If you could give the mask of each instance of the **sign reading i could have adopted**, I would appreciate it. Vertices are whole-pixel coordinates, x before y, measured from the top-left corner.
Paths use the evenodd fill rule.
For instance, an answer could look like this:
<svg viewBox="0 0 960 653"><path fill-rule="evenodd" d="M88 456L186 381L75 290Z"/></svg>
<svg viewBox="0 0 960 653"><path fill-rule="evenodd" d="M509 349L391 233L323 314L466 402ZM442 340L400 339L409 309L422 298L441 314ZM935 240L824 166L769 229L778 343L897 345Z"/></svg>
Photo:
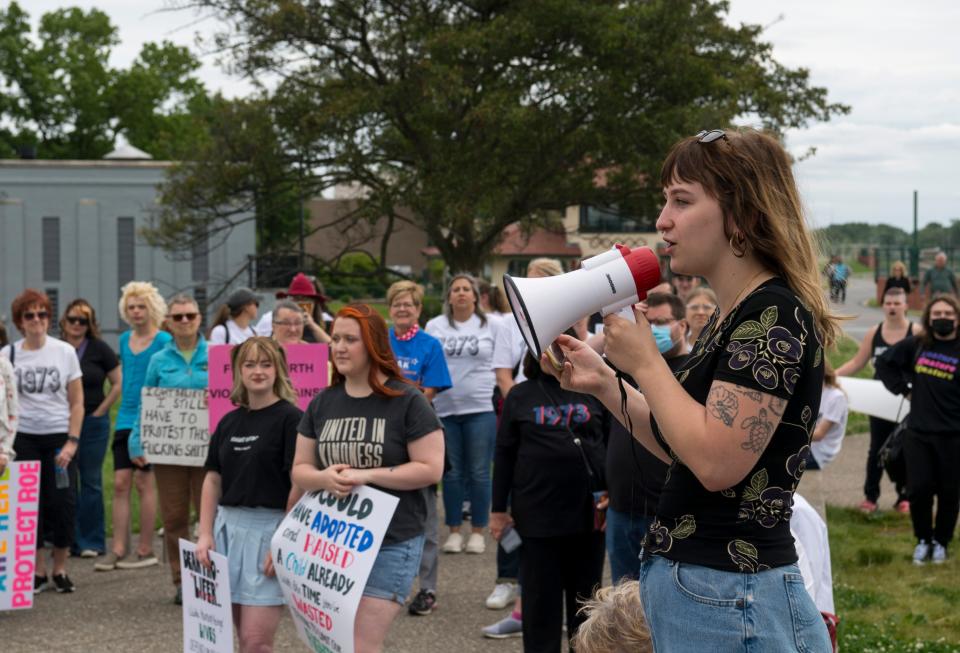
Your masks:
<svg viewBox="0 0 960 653"><path fill-rule="evenodd" d="M227 557L211 550L209 556L211 564L209 568L201 564L196 556L196 544L179 538L182 586L183 641L185 653L233 653L232 610Z"/></svg>
<svg viewBox="0 0 960 653"><path fill-rule="evenodd" d="M209 440L208 415L206 404L206 389L195 389L144 387L141 392L140 434L144 455L150 464L165 464L202 467L206 459Z"/></svg>
<svg viewBox="0 0 960 653"><path fill-rule="evenodd" d="M359 486L341 500L323 490L306 493L281 523L271 541L274 565L285 600L289 607L301 639L316 653L354 653L354 623L359 602L367 580L398 502L397 497L366 486Z"/></svg>
<svg viewBox="0 0 960 653"><path fill-rule="evenodd" d="M328 370L329 348L324 344L292 344L285 347L285 351L291 383L297 394L297 406L304 411L312 399L328 385L329 374ZM222 417L236 408L230 400L233 383L232 368L230 355L233 345L217 345L208 347L209 430L212 434Z"/></svg>
<svg viewBox="0 0 960 653"><path fill-rule="evenodd" d="M9 462L0 477L0 610L28 609L33 606L33 589L35 565L41 463L37 461Z"/></svg>

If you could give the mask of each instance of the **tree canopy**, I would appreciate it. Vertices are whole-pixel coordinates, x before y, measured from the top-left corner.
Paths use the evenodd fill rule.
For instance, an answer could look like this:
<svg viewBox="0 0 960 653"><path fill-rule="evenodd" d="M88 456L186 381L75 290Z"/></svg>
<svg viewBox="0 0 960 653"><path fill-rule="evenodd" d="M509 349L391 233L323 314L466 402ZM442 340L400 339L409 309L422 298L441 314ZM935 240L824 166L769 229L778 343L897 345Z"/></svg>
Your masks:
<svg viewBox="0 0 960 653"><path fill-rule="evenodd" d="M207 92L194 75L200 64L188 49L167 42L144 44L136 60L126 70L109 66L109 54L119 41L117 30L105 13L96 9L63 8L42 15L35 39L31 32L28 14L14 1L0 10L0 157L14 156L23 148L35 148L39 157L54 159L98 159L113 149L117 136L123 132L129 142L159 159L176 159L189 152L193 142L202 137L203 127L195 118L208 104Z"/></svg>

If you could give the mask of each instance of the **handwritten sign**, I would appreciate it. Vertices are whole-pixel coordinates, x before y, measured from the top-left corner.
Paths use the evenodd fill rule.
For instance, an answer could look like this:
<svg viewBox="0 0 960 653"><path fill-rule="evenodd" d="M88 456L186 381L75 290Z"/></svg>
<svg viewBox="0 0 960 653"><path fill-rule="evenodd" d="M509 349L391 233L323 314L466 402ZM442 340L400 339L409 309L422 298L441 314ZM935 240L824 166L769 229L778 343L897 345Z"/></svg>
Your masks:
<svg viewBox="0 0 960 653"><path fill-rule="evenodd" d="M322 490L305 494L281 523L271 542L274 565L286 601L301 639L316 653L354 653L354 624L357 608L367 580L398 502L397 497L366 486L360 486L342 500Z"/></svg>
<svg viewBox="0 0 960 653"><path fill-rule="evenodd" d="M37 536L38 509L41 463L37 461L10 462L0 476L0 610L30 609L33 605L33 590Z"/></svg>
<svg viewBox="0 0 960 653"><path fill-rule="evenodd" d="M227 557L214 551L209 552L211 567L205 567L196 558L196 544L179 538L182 584L183 640L185 653L233 653L233 638L232 611Z"/></svg>
<svg viewBox="0 0 960 653"><path fill-rule="evenodd" d="M306 409L310 401L327 386L329 377L328 369L329 347L324 344L293 344L285 346L289 374L292 385L298 396L298 405L302 410ZM208 347L209 371L208 379L209 391L209 429L212 433L223 416L236 408L230 400L233 383L232 369L230 355L232 345L218 345Z"/></svg>
<svg viewBox="0 0 960 653"><path fill-rule="evenodd" d="M206 458L209 439L206 391L202 389L189 389L144 387L141 392L140 436L144 454L149 463L202 467Z"/></svg>

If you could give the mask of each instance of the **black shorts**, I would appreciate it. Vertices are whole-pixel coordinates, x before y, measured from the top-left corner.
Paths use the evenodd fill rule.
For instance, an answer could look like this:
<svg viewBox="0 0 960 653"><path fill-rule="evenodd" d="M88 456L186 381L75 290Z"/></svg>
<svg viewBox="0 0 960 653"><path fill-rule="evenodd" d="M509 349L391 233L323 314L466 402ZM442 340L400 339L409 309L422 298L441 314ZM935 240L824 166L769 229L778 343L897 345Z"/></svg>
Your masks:
<svg viewBox="0 0 960 653"><path fill-rule="evenodd" d="M131 429L121 429L115 431L112 447L115 471L127 469L138 469L142 471L151 471L153 467L149 464L139 467L133 463L129 454L128 443Z"/></svg>

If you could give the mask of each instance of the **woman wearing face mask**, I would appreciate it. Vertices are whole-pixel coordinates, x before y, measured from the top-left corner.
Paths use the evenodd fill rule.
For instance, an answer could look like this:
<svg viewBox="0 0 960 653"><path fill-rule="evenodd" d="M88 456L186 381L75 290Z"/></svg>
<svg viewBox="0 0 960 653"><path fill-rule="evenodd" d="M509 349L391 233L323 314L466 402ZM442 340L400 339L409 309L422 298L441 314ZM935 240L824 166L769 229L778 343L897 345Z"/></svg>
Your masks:
<svg viewBox="0 0 960 653"><path fill-rule="evenodd" d="M910 496L910 514L917 543L913 556L913 564L921 565L930 560L936 564L945 562L960 508L960 475L956 472L960 464L960 376L956 373L960 362L960 339L958 335L958 318L960 310L957 299L949 295L940 295L932 299L925 308L922 319L924 331L920 336L909 336L879 356L875 363L878 376L892 393L906 395L911 400L911 409L907 419L908 432L905 436L904 445ZM934 496L937 504L936 520L933 516Z"/></svg>

